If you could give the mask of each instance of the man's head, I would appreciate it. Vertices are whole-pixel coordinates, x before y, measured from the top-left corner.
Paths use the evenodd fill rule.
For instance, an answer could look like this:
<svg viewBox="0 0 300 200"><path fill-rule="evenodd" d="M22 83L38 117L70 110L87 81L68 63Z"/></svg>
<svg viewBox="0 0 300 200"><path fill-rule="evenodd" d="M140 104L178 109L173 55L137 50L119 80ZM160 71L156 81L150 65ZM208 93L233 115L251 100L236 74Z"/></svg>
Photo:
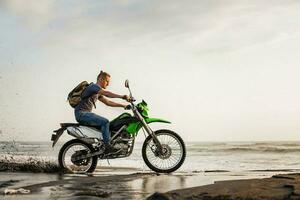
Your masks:
<svg viewBox="0 0 300 200"><path fill-rule="evenodd" d="M97 77L97 84L100 85L101 88L106 89L109 84L110 80L110 75L106 72L101 71Z"/></svg>

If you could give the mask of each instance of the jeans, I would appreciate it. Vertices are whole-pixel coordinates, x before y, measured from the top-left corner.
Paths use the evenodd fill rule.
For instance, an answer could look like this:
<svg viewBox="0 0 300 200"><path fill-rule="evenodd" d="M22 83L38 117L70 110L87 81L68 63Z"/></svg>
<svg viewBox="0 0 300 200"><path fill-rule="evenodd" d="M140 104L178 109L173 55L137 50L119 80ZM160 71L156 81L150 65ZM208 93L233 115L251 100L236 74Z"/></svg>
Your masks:
<svg viewBox="0 0 300 200"><path fill-rule="evenodd" d="M101 131L103 135L103 141L105 144L109 144L110 139L109 124L109 120L105 118L90 112L75 112L75 117L78 123L85 125L98 126L101 128Z"/></svg>

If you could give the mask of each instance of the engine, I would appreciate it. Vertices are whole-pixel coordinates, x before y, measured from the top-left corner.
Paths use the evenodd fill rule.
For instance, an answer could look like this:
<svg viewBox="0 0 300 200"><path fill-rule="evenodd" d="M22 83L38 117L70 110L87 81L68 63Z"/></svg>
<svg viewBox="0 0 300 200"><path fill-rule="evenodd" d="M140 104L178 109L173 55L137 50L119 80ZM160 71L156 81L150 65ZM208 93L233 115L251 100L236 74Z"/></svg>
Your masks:
<svg viewBox="0 0 300 200"><path fill-rule="evenodd" d="M120 154L125 155L127 155L131 150L132 145L133 147L134 138L125 131L121 131L123 132L120 132L116 139L114 141L114 147L121 149L121 150Z"/></svg>
<svg viewBox="0 0 300 200"><path fill-rule="evenodd" d="M124 154L126 155L130 146L127 144L122 143L118 143L113 146L116 148L121 149L121 152L119 153Z"/></svg>

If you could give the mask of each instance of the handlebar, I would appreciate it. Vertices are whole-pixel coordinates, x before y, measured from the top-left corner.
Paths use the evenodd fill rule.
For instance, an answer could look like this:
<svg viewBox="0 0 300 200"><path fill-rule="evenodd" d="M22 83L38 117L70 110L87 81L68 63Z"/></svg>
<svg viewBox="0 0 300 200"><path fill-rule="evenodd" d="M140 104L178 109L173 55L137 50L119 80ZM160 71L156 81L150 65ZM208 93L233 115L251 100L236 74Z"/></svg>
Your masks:
<svg viewBox="0 0 300 200"><path fill-rule="evenodd" d="M130 98L126 101L130 103L131 104L127 105L124 109L126 110L130 110L133 109L135 105L134 106L134 102L137 100L133 97L131 95Z"/></svg>
<svg viewBox="0 0 300 200"><path fill-rule="evenodd" d="M131 98L127 101L131 103L136 101L137 100L133 97L129 97Z"/></svg>

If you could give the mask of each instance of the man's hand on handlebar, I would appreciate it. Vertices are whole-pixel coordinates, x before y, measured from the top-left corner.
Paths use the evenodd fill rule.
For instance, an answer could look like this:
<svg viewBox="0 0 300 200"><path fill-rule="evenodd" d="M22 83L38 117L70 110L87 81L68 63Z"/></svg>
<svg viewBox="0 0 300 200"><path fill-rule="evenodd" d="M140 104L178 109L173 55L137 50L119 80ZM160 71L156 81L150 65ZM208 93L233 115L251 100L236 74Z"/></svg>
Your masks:
<svg viewBox="0 0 300 200"><path fill-rule="evenodd" d="M129 104L124 107L125 110L128 110L132 109L132 106Z"/></svg>
<svg viewBox="0 0 300 200"><path fill-rule="evenodd" d="M127 95L125 95L121 98L125 100L126 100L126 101L131 103L132 102L137 101L133 98L135 97L131 97Z"/></svg>
<svg viewBox="0 0 300 200"><path fill-rule="evenodd" d="M123 99L129 102L130 98L128 95L123 95L122 99Z"/></svg>

